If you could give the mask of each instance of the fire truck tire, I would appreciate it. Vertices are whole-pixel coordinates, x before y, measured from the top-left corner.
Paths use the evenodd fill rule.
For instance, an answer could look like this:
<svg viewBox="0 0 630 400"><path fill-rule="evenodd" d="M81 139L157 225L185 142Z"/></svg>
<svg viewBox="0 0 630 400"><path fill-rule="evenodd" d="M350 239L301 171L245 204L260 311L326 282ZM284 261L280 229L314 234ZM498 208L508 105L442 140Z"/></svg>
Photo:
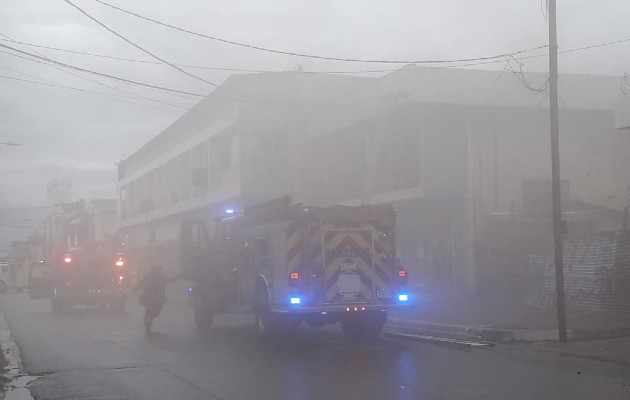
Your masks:
<svg viewBox="0 0 630 400"><path fill-rule="evenodd" d="M126 303L125 299L114 299L109 302L108 306L110 311L117 314L121 314L124 313L125 309Z"/></svg>
<svg viewBox="0 0 630 400"><path fill-rule="evenodd" d="M354 340L371 340L377 338L381 334L387 319L386 313L380 311L375 313L346 315L341 320L341 324L342 330L347 338Z"/></svg>
<svg viewBox="0 0 630 400"><path fill-rule="evenodd" d="M6 293L8 289L8 286L6 282L4 281L0 281L0 293Z"/></svg>
<svg viewBox="0 0 630 400"><path fill-rule="evenodd" d="M273 330L272 327L272 318L267 291L262 285L258 284L256 286L253 298L253 307L256 330L259 336L270 336Z"/></svg>
<svg viewBox="0 0 630 400"><path fill-rule="evenodd" d="M270 311L269 298L265 288L258 286L255 292L253 308L257 333L262 337L271 338L285 338L292 335L301 324L301 319L294 316L281 313L274 313Z"/></svg>
<svg viewBox="0 0 630 400"><path fill-rule="evenodd" d="M52 300L51 298L51 303L52 309L54 313L61 314L69 312L71 310L72 306L69 302L58 298L53 298Z"/></svg>
<svg viewBox="0 0 630 400"><path fill-rule="evenodd" d="M212 327L214 314L211 309L201 309L200 307L194 306L193 309L196 326L199 331L205 332L209 331Z"/></svg>

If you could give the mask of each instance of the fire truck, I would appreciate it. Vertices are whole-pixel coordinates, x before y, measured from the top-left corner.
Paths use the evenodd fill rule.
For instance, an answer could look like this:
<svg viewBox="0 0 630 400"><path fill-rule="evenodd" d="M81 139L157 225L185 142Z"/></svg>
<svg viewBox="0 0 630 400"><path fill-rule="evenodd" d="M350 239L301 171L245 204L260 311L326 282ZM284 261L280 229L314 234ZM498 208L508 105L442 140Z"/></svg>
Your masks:
<svg viewBox="0 0 630 400"><path fill-rule="evenodd" d="M107 307L114 312L123 312L130 287L129 282L130 272L123 250L124 248L114 233L115 221L115 208L110 207L106 208L107 203L86 204L85 202L78 202L66 206L63 213L57 216L56 228L47 235L48 247L47 256L42 260L31 265L29 284L29 294L32 299L49 299L54 312L65 312L78 305Z"/></svg>
<svg viewBox="0 0 630 400"><path fill-rule="evenodd" d="M322 208L312 207L305 204L292 204L291 198L287 196L237 212L230 210L230 215L216 220L212 238L204 221L189 220L183 221L181 236L181 259L182 277L191 282L189 289L196 322L200 329L210 329L214 314L245 309L252 309L258 333L265 336L292 332L302 323L315 327L340 322L343 332L351 338L368 338L380 335L390 310L411 308L412 300L406 287L408 275L396 258L395 229L397 207L392 204L349 206L338 205Z"/></svg>

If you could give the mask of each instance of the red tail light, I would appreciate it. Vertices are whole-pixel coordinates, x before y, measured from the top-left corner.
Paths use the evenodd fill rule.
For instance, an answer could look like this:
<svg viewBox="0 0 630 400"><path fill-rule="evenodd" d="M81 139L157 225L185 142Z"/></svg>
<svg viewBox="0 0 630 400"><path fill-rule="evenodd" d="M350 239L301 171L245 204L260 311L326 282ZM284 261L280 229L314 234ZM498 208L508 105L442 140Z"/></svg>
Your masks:
<svg viewBox="0 0 630 400"><path fill-rule="evenodd" d="M125 266L125 263L126 261L123 255L123 253L116 253L115 260L115 266L117 267L121 267Z"/></svg>
<svg viewBox="0 0 630 400"><path fill-rule="evenodd" d="M65 254L63 260L65 264L69 264L72 263L73 259L72 255L70 254Z"/></svg>
<svg viewBox="0 0 630 400"><path fill-rule="evenodd" d="M406 278L407 276L407 271L403 269L398 271L398 276L401 278Z"/></svg>
<svg viewBox="0 0 630 400"><path fill-rule="evenodd" d="M292 286L298 286L299 284L299 280L300 276L298 272L291 272L289 275L289 285Z"/></svg>

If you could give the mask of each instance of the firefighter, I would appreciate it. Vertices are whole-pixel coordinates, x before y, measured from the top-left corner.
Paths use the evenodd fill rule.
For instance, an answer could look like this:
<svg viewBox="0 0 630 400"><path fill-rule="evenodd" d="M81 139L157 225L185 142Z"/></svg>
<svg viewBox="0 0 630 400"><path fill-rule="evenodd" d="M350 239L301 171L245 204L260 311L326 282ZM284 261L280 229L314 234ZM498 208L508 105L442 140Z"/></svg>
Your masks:
<svg viewBox="0 0 630 400"><path fill-rule="evenodd" d="M153 321L161 312L167 300L166 295L166 285L169 280L164 273L161 265L152 265L148 274L142 279L134 290L135 291L142 288L143 290L139 300L141 305L145 307L144 322L145 332L150 334Z"/></svg>

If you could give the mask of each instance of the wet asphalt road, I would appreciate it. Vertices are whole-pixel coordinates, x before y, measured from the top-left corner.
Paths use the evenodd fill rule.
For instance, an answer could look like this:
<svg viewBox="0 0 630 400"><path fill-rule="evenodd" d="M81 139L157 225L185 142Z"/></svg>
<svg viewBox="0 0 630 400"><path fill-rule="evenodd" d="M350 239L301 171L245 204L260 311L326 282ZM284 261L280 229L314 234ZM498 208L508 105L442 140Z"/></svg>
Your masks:
<svg viewBox="0 0 630 400"><path fill-rule="evenodd" d="M531 349L527 346L507 345L466 351L424 344L382 339L372 343L347 343L337 327L322 329L302 328L293 342L271 343L260 341L254 334L250 315L244 314L217 317L217 329L209 335L199 334L194 328L192 314L183 297L184 287L172 287L170 293L171 301L155 324L156 334L144 336L137 297L131 298L127 313L119 317L97 309L80 309L67 316L53 315L46 301L30 301L25 293L9 293L0 297L0 303L22 355L24 366L29 374L40 376L29 385L35 399L323 399L630 399L630 368L616 365L565 357Z"/></svg>

